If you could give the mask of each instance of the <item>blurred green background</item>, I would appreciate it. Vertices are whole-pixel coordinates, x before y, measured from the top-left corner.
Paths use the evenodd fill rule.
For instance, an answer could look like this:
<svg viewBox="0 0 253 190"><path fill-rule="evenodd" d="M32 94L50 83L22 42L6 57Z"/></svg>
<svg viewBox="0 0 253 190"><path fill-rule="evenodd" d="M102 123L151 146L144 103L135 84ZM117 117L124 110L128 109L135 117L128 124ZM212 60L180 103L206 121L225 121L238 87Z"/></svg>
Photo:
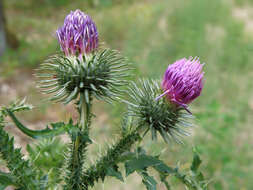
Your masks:
<svg viewBox="0 0 253 190"><path fill-rule="evenodd" d="M37 108L31 113L24 113L25 121L32 126L40 126L49 121L66 120L70 116L76 117L73 107L58 105L40 101L42 96L35 88L33 73L35 68L48 56L59 50L55 34L56 29L62 25L66 14L72 10L79 9L92 16L97 25L101 42L110 48L120 50L129 60L135 68L134 75L135 79L142 77L161 79L164 71L168 65L183 57L196 56L200 57L201 62L205 62L205 84L202 95L191 106L192 111L196 117L196 126L192 131L192 136L185 139L185 145L165 144L161 141L153 142L147 137L145 141L145 145L150 153L158 153L163 150L162 158L170 165L176 165L179 161L183 164L191 162L192 156L192 147L197 146L203 160L202 171L210 182L209 189L222 190L253 190L253 150L253 53L253 0L129 0L74 0L5 0L5 11L8 27L17 37L19 41L19 48L15 50L9 48L1 58L0 69L0 104L5 104L9 101L26 96L29 102L34 104ZM95 156L97 152L110 143L119 129L118 125L120 116L124 110L119 104L111 105L98 102L93 113L97 114L91 135L99 142L92 147L91 154ZM93 189L144 189L138 177L132 176L124 183L120 183L113 179L107 179L104 185L100 184L96 185ZM17 131L10 128L17 140L17 144L24 145L32 140L25 138ZM179 190L185 189L174 180L174 188ZM165 189L162 185L157 189Z"/></svg>

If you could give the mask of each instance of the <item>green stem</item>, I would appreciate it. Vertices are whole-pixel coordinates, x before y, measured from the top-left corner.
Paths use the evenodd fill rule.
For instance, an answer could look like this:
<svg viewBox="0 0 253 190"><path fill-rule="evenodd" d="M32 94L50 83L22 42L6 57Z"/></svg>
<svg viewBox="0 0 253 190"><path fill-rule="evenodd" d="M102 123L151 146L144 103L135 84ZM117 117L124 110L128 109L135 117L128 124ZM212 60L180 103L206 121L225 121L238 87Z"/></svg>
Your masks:
<svg viewBox="0 0 253 190"><path fill-rule="evenodd" d="M83 107L83 113L85 108L86 110L86 118L84 122L83 120L83 125L85 132L86 130L89 131L89 126L90 128L92 114L91 112L91 97L89 97L89 101L90 103L86 103L85 101L85 105L81 106ZM81 122L82 124L82 121Z"/></svg>
<svg viewBox="0 0 253 190"><path fill-rule="evenodd" d="M100 179L104 180L106 173L108 167L112 167L116 165L120 162L119 157L125 152L130 150L133 144L141 139L141 138L138 131L136 130L121 138L117 143L107 150L107 154L104 156L98 161L93 165L88 168L83 175L83 177L84 189L87 190L88 188L89 187L94 185L94 183Z"/></svg>
<svg viewBox="0 0 253 190"><path fill-rule="evenodd" d="M79 112L80 114L80 116L79 127L81 133L85 128L86 125L84 124L86 123L85 118L85 108L87 108L86 104L84 100L85 99L79 101L82 101L81 107ZM74 145L74 161L78 167L80 164L79 153L81 137L81 134L78 134L75 140ZM86 115L87 116L89 113L86 114Z"/></svg>
<svg viewBox="0 0 253 190"><path fill-rule="evenodd" d="M87 103L83 95L81 95L80 98L80 102L81 104L79 108L80 117L79 122L79 131L72 139L73 143L73 147L70 159L68 168L69 170L69 175L67 176L65 189L70 190L74 189L77 190L82 189L82 182L81 180L83 163L84 163L86 149L89 143L89 129L91 122L91 100Z"/></svg>
<svg viewBox="0 0 253 190"><path fill-rule="evenodd" d="M80 127L82 130L85 126L86 121L85 120L85 112L88 112L84 109L86 108L87 110L87 106L88 107L86 102L84 101L86 100L82 100L82 102L80 112ZM87 117L89 113L87 113L86 115L86 119Z"/></svg>

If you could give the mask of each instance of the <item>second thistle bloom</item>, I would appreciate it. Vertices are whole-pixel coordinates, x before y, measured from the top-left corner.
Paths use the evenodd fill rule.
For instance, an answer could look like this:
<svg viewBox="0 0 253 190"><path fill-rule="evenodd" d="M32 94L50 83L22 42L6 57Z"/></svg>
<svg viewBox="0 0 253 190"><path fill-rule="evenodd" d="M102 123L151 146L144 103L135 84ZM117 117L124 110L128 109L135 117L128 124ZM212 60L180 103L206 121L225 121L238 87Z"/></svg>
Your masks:
<svg viewBox="0 0 253 190"><path fill-rule="evenodd" d="M191 58L189 59L183 58L168 66L167 70L165 72L162 83L162 88L164 92L163 94L156 98L157 100L164 96L177 105L182 106L187 109L187 104L189 104L190 103L200 95L203 87L203 80L204 72L202 72L202 70L203 64L200 64L200 62L198 58Z"/></svg>
<svg viewBox="0 0 253 190"><path fill-rule="evenodd" d="M75 10L77 11L71 11L70 14L66 16L63 26L59 28L56 32L58 39L59 42L62 50L66 56L73 55L77 55L77 56L91 53L93 51L98 47L98 34L97 29L95 24L92 20L90 16L85 14L81 11L79 10Z"/></svg>

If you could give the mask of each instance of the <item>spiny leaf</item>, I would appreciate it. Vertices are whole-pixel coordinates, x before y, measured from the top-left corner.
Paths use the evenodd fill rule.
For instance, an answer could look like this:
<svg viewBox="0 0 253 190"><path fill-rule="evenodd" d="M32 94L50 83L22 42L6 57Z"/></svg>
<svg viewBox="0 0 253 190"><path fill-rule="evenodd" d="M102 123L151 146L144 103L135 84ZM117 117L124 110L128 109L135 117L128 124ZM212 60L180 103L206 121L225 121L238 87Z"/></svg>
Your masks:
<svg viewBox="0 0 253 190"><path fill-rule="evenodd" d="M11 173L14 178L12 178L19 189L29 189L33 190L34 189L38 189L38 182L36 178L37 174L37 173L32 166L29 161L23 159L23 156L21 152L21 149L15 148L14 147L14 138L10 138L8 134L4 131L2 126L0 126L0 150L1 158L6 161L7 166ZM12 179L7 175L5 175L6 178L7 176L10 181ZM3 176L2 174L2 178L3 180Z"/></svg>
<svg viewBox="0 0 253 190"><path fill-rule="evenodd" d="M162 184L163 182L167 190L171 190L170 186L167 180L166 181L166 177L169 175L160 173L160 177Z"/></svg>
<svg viewBox="0 0 253 190"><path fill-rule="evenodd" d="M123 182L124 180L122 176L121 172L120 172L116 169L115 169L112 167L108 167L106 173L108 176L116 177L118 179Z"/></svg>
<svg viewBox="0 0 253 190"><path fill-rule="evenodd" d="M62 134L70 130L73 126L71 125L66 124L62 122L54 123L50 124L52 125L52 129L48 128L48 127L42 130L33 130L29 129L22 124L16 117L13 112L9 111L11 110L6 109L7 112L10 117L16 126L25 134L31 137L36 139L39 138L51 137Z"/></svg>
<svg viewBox="0 0 253 190"><path fill-rule="evenodd" d="M194 153L194 157L192 162L191 169L193 172L197 172L198 169L202 161L201 160L199 156L195 151Z"/></svg>
<svg viewBox="0 0 253 190"><path fill-rule="evenodd" d="M12 103L8 106L8 109L12 112L16 112L30 110L34 107L33 106L28 104L25 104L26 98L25 98L21 100L18 100ZM4 106L1 110L1 114L2 112L3 116L6 116L7 114L6 110L7 108L5 107Z"/></svg>
<svg viewBox="0 0 253 190"><path fill-rule="evenodd" d="M83 176L83 180L82 180L86 186L93 186L95 182L99 180L100 179L104 179L106 175L105 174L107 168L111 166L111 167L115 166L115 164L122 162L122 154L130 149L133 144L139 140L140 140L140 137L138 133L134 132L122 137L116 144L108 148L107 153L98 160L95 164L90 166L84 173Z"/></svg>
<svg viewBox="0 0 253 190"><path fill-rule="evenodd" d="M173 169L169 167L160 160L157 158L152 156L144 155L137 155L137 156L130 160L125 163L126 173L126 177L135 171L140 170L142 170L148 167L152 167L158 171L158 172L170 174L174 173L174 169Z"/></svg>
<svg viewBox="0 0 253 190"><path fill-rule="evenodd" d="M16 180L14 176L13 176L9 173L5 173L0 171L0 183L2 186L4 190L7 186L11 185L15 186L16 184L15 180L16 182Z"/></svg>
<svg viewBox="0 0 253 190"><path fill-rule="evenodd" d="M155 179L151 176L149 176L147 172L141 172L142 177L143 177L142 181L144 185L145 185L147 190L156 190L156 187L157 183Z"/></svg>

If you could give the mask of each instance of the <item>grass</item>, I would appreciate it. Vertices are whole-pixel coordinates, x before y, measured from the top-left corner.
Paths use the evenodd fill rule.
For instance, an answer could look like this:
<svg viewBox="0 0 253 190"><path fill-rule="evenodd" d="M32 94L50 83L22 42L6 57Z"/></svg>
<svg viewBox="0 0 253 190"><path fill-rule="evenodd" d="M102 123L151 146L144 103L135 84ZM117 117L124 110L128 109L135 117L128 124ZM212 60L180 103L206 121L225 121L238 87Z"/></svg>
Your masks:
<svg viewBox="0 0 253 190"><path fill-rule="evenodd" d="M209 189L224 190L253 189L253 185L251 181L253 177L253 169L250 163L253 158L253 154L250 150L252 146L252 136L253 92L252 80L253 74L253 66L251 53L253 46L253 39L246 34L244 22L233 17L233 9L246 4L238 0L234 4L227 0L206 0L178 1L146 0L124 2L114 1L105 4L101 3L92 7L82 1L76 1L72 3L61 1L62 4L53 5L45 0L41 7L29 1L8 0L6 3L9 27L16 31L21 43L20 48L16 51L9 50L3 60L3 70L10 75L3 74L8 78L14 70L23 67L35 67L48 55L59 49L57 43L53 36L55 30L63 22L64 16L69 10L79 8L91 14L98 26L100 38L106 45L119 50L134 63L136 78L142 77L153 77L160 79L167 65L182 57L199 56L201 61L206 62L205 69L205 85L202 96L191 106L193 111L197 118L197 127L193 131L193 136L186 139L184 146L172 144L166 145L160 141L155 143L146 138L145 142L149 151L155 153L165 149L163 157L167 163L174 165L179 161L183 163L191 162L191 147L196 145L201 153L204 162L202 168L205 174L211 180ZM141 188L135 178L131 177L126 183L115 187L119 189ZM93 135L100 134L106 142L111 131L115 132L118 128L108 129L100 129L94 129ZM124 110L118 105L109 114L115 118ZM106 125L119 123L116 118L111 121L106 120ZM111 187L113 180L106 180L105 189ZM107 111L113 108L109 105L103 105L103 110ZM174 180L175 189L182 189ZM95 185L95 189L100 189L102 185Z"/></svg>

